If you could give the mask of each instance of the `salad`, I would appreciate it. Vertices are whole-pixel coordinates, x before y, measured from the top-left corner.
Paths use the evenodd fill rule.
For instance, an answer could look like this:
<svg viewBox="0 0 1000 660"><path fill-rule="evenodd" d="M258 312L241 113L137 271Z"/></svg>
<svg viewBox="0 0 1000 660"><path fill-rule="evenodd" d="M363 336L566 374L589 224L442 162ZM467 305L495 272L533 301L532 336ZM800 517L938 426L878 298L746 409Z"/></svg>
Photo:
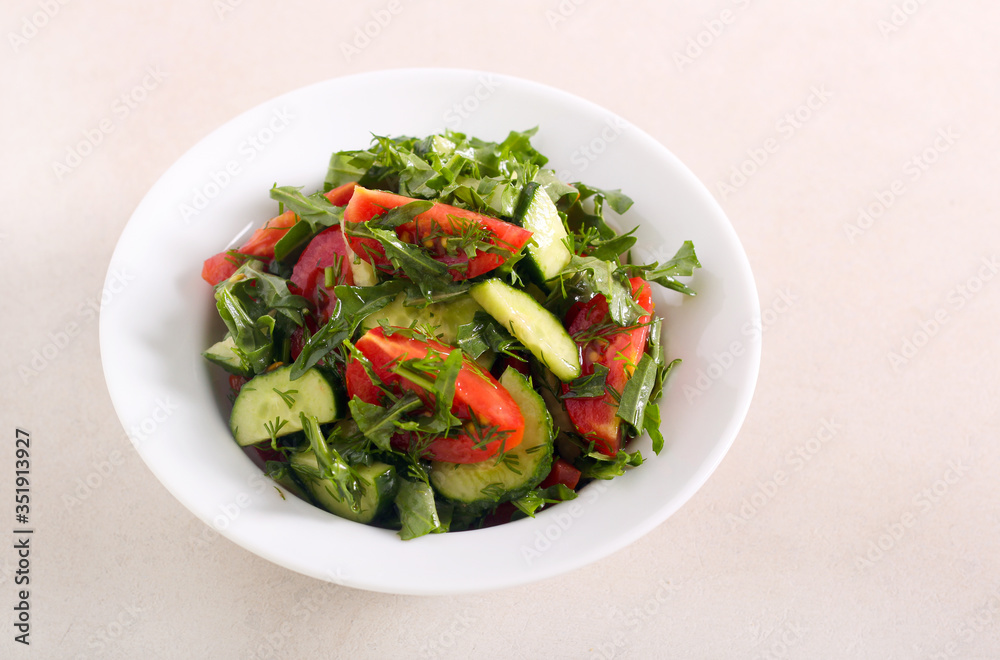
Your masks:
<svg viewBox="0 0 1000 660"><path fill-rule="evenodd" d="M369 149L333 153L322 190L308 195L295 186L270 189L279 211L240 246L209 257L202 268L228 332L203 355L230 374L232 435L284 489L332 513L354 521L394 529L404 539L507 522L571 498L590 480L615 478L644 460L639 451L628 452L628 439L648 432L654 453L663 449L658 403L667 374L680 360L667 361L661 342L662 320L653 313L652 285L695 295L681 279L700 266L690 240L666 263L633 264L629 257L636 231L619 233L605 217L605 207L623 215L633 202L620 191L561 181L531 144L534 128L492 143L450 131L422 138L374 136Z"/></svg>

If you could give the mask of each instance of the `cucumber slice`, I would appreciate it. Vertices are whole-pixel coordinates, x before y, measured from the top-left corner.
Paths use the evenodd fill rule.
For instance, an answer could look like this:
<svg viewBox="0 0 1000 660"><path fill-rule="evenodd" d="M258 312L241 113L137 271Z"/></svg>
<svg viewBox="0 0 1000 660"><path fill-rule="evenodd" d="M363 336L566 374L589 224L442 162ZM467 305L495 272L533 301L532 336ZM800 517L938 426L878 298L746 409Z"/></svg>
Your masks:
<svg viewBox="0 0 1000 660"><path fill-rule="evenodd" d="M540 304L526 292L515 288L496 278L481 282L470 289L470 295L495 319L511 332L529 351L552 371L560 380L567 382L579 377L581 372L579 349L558 318Z"/></svg>
<svg viewBox="0 0 1000 660"><path fill-rule="evenodd" d="M318 370L312 368L295 381L290 379L291 364L257 375L243 386L234 402L230 420L230 428L238 444L245 446L271 439L269 430L278 427L274 436L278 437L302 430L300 413L316 417L319 423L328 423L341 417L346 407L335 394L331 385Z"/></svg>
<svg viewBox="0 0 1000 660"><path fill-rule="evenodd" d="M290 459L292 470L306 486L317 504L327 511L343 518L362 523L369 523L385 510L394 500L398 486L394 466L375 461L370 466L360 465L354 468L363 482L363 493L360 500L358 510L352 509L349 502L340 499L334 486L319 476L319 468L317 459L312 449L292 455Z"/></svg>
<svg viewBox="0 0 1000 660"><path fill-rule="evenodd" d="M434 461L431 466L430 481L439 494L476 512L484 511L499 503L519 498L538 485L551 470L554 435L552 421L544 403L529 381L516 370L509 367L500 378L500 384L505 387L520 408L526 423L522 443L507 452L502 460L490 459L481 463L461 464Z"/></svg>
<svg viewBox="0 0 1000 660"><path fill-rule="evenodd" d="M523 190L513 217L515 223L533 232L532 241L526 248L525 265L529 275L540 287L547 288L546 282L557 276L570 262L572 255L563 241L568 235L555 206L545 189L535 182L530 182Z"/></svg>
<svg viewBox="0 0 1000 660"><path fill-rule="evenodd" d="M485 311L471 296L463 295L448 301L430 304L423 307L412 307L404 305L407 295L403 291L388 305L366 317L361 323L361 327L366 330L379 326L382 321L391 326L408 327L415 322L418 329L427 329L430 334L443 343L456 346L458 329L460 325L472 322L476 311Z"/></svg>
<svg viewBox="0 0 1000 660"><path fill-rule="evenodd" d="M202 353L205 358L221 367L228 372L237 375L248 377L252 375L252 370L240 358L234 350L236 347L234 339L228 334L223 340L218 342Z"/></svg>

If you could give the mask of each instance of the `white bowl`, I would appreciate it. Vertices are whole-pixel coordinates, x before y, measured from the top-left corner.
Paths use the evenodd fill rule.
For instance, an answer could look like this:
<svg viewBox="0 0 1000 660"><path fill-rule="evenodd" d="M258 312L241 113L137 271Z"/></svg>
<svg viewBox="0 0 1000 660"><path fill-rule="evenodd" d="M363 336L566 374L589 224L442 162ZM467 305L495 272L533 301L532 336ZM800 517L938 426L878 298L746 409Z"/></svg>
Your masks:
<svg viewBox="0 0 1000 660"><path fill-rule="evenodd" d="M106 303L100 315L101 350L106 380L119 418L151 472L194 514L239 545L271 561L304 574L358 588L402 594L439 594L483 591L522 584L576 569L620 549L661 523L691 497L715 469L734 440L750 404L760 361L759 305L747 258L728 220L706 189L676 157L645 133L597 105L544 85L500 75L464 70L414 69L381 71L331 80L283 95L237 117L195 145L162 176L139 205L120 238L108 270ZM343 520L294 498L284 499L232 439L211 367L199 355L221 332L209 287L200 277L202 261L231 243L240 233L276 214L268 193L271 184L304 186L306 192L321 188L329 156L334 150L366 148L372 135L423 135L451 128L487 139L501 140L509 130L540 127L533 142L562 176L605 188L621 188L636 201L620 224L640 227L639 256L667 259L685 239L693 239L703 267L691 281L699 296L692 299L654 287L658 313L665 317L667 355L684 359L672 377L662 405L664 452L654 457L647 436L634 441L648 461L619 479L585 486L577 500L506 525L467 532L432 535L404 542L393 532Z"/></svg>

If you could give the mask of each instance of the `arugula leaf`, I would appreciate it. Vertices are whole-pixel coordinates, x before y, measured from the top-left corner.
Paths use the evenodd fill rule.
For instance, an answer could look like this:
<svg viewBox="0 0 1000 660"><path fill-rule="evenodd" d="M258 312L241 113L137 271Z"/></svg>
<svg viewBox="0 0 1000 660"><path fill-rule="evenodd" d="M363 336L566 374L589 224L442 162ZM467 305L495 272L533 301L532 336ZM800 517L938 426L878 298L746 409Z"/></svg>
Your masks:
<svg viewBox="0 0 1000 660"><path fill-rule="evenodd" d="M335 287L334 292L342 307L342 315L352 335L363 320L368 316L382 309L396 298L403 291L408 287L408 283L403 280L389 280L382 283L369 287L340 285Z"/></svg>
<svg viewBox="0 0 1000 660"><path fill-rule="evenodd" d="M273 351L272 331L273 327L273 318L267 317L271 322L259 323L249 315L242 301L237 297L232 288L222 288L216 292L217 309L235 343L234 353L241 359L242 366L255 374L263 372L270 364Z"/></svg>
<svg viewBox="0 0 1000 660"><path fill-rule="evenodd" d="M595 239L585 244L584 249L588 255L595 258L613 262L618 260L619 256L630 249L636 243L637 239L634 234L637 228L635 228L630 231L610 239Z"/></svg>
<svg viewBox="0 0 1000 660"><path fill-rule="evenodd" d="M645 406L642 430L650 436L654 453L658 456L664 445L664 438L660 430L661 419L659 405L651 401Z"/></svg>
<svg viewBox="0 0 1000 660"><path fill-rule="evenodd" d="M449 273L446 265L432 258L428 252L420 247L403 242L393 231L381 229L370 229L372 235L382 243L386 256L397 270L401 271L412 281L418 285L425 298L430 302L436 289L446 288L453 280Z"/></svg>
<svg viewBox="0 0 1000 660"><path fill-rule="evenodd" d="M258 309L263 313L273 310L285 316L296 325L303 325L302 310L307 308L309 303L305 298L291 293L288 288L288 280L262 270L263 262L256 260L247 260L230 279L232 288L243 287L245 292L250 293L249 289L244 288L252 285L252 298L257 299ZM227 282L219 285L223 288L231 285Z"/></svg>
<svg viewBox="0 0 1000 660"><path fill-rule="evenodd" d="M700 268L701 264L698 260L692 241L688 240L683 243L676 253L674 257L661 265L656 263L646 266L633 267L636 271L640 272L646 280L691 296L696 296L696 292L675 278L682 276L691 276L695 268Z"/></svg>
<svg viewBox="0 0 1000 660"><path fill-rule="evenodd" d="M655 361L647 352L641 358L634 372L624 386L616 415L636 428L642 428L645 414L645 409L656 382L657 372L657 366Z"/></svg>
<svg viewBox="0 0 1000 660"><path fill-rule="evenodd" d="M598 452L593 452L576 460L574 465L581 470L581 478L593 478L607 480L623 475L627 467L635 467L642 464L643 459L639 451L630 453L620 450L615 457L611 458Z"/></svg>
<svg viewBox="0 0 1000 660"><path fill-rule="evenodd" d="M337 451L328 445L321 431L317 418L301 412L300 418L304 432L316 457L319 468L318 478L328 482L336 490L332 493L336 498L349 503L354 512L360 509L360 499L363 489L360 480L354 470L343 459Z"/></svg>
<svg viewBox="0 0 1000 660"><path fill-rule="evenodd" d="M332 154L324 184L324 190L328 191L346 183L359 181L375 162L375 155L369 151L340 151Z"/></svg>
<svg viewBox="0 0 1000 660"><path fill-rule="evenodd" d="M338 347L351 336L352 330L342 316L342 304L338 301L333 314L326 324L308 339L292 366L289 377L294 380L300 377Z"/></svg>
<svg viewBox="0 0 1000 660"><path fill-rule="evenodd" d="M549 169L540 169L533 180L543 187L555 205L560 209L567 208L579 199L581 193L575 187L559 179L553 170Z"/></svg>
<svg viewBox="0 0 1000 660"><path fill-rule="evenodd" d="M274 337L279 314L282 328L303 324L302 312L309 304L304 298L291 294L287 287L287 281L262 270L263 264L259 260L251 259L243 263L231 277L217 285L215 290L216 306L221 317L234 341L236 354L240 359L244 367L256 374L263 372L272 362L275 354Z"/></svg>
<svg viewBox="0 0 1000 660"><path fill-rule="evenodd" d="M593 373L587 375L583 375L569 382L569 390L565 393L559 395L563 398L581 398L600 397L604 395L607 387L606 380L610 370L607 366L596 362L593 366Z"/></svg>
<svg viewBox="0 0 1000 660"><path fill-rule="evenodd" d="M435 502L433 488L425 481L413 481L402 478L399 485L399 490L394 501L399 513L401 528L398 533L402 540L408 540L435 532L442 526Z"/></svg>
<svg viewBox="0 0 1000 660"><path fill-rule="evenodd" d="M606 200L613 210L620 215L625 213L633 204L633 199L622 193L620 189L607 190L591 186L581 183L572 184L580 191L580 199L583 200L593 197L595 204L599 206ZM597 215L602 215L599 211Z"/></svg>
<svg viewBox="0 0 1000 660"><path fill-rule="evenodd" d="M544 489L537 489L531 490L522 497L512 501L513 505L527 516L534 517L535 512L545 504L553 504L574 499L578 496L576 492L563 484L559 483Z"/></svg>
<svg viewBox="0 0 1000 660"><path fill-rule="evenodd" d="M489 349L498 354L502 353L514 357L513 351L524 349L523 347L503 326L487 313L476 311L471 322L459 326L457 333L457 344L467 354L474 359L478 358Z"/></svg>
<svg viewBox="0 0 1000 660"><path fill-rule="evenodd" d="M306 222L313 233L317 233L323 229L339 224L344 211L343 207L337 207L332 205L323 194L318 192L308 196L303 194L300 187L287 186L281 187L274 186L270 191L271 198L284 205L284 209L294 211L300 220Z"/></svg>
<svg viewBox="0 0 1000 660"><path fill-rule="evenodd" d="M392 451L390 443L391 437L397 430L397 422L407 413L422 407L423 404L417 396L411 392L406 394L388 408L374 404L366 403L356 396L348 403L351 415L357 424L360 431L374 444L383 451Z"/></svg>
<svg viewBox="0 0 1000 660"><path fill-rule="evenodd" d="M613 262L591 257L582 257L575 254L560 274L561 279L575 274L580 278L576 284L581 284L590 295L603 294L608 303L610 317L619 325L624 327L631 325L646 312L632 297L631 285L627 283L626 273L623 268Z"/></svg>
<svg viewBox="0 0 1000 660"><path fill-rule="evenodd" d="M460 420L451 413L457 379L462 366L463 355L461 350L453 350L444 358L434 353L430 353L424 358L404 360L392 368L392 372L420 387L434 397L435 404L433 414L429 416L421 416L413 420L407 428L425 433L442 435L452 427L461 424Z"/></svg>

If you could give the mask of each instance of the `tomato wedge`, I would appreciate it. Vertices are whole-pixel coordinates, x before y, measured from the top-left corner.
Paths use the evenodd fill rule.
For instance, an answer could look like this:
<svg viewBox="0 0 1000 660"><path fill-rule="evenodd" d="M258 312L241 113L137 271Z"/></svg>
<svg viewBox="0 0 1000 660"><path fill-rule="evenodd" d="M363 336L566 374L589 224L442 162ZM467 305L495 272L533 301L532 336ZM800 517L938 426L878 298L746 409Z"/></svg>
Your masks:
<svg viewBox="0 0 1000 660"><path fill-rule="evenodd" d="M334 206L346 206L353 195L355 187L357 186L356 182L349 182L333 189L324 194L328 201Z"/></svg>
<svg viewBox="0 0 1000 660"><path fill-rule="evenodd" d="M630 280L634 299L648 314L639 317L633 326L622 328L610 322L608 305L604 296L599 294L586 303L577 303L570 308L565 320L568 331L577 342L582 358L582 375L592 374L597 363L609 368L606 384L620 394L646 348L649 335L649 324L654 305L649 283L637 277ZM621 419L616 415L618 407L614 397L607 390L602 397L564 399L565 408L576 429L585 439L593 441L597 450L609 456L615 456L621 447L622 441ZM564 384L563 393L570 389Z"/></svg>
<svg viewBox="0 0 1000 660"><path fill-rule="evenodd" d="M241 254L266 260L274 259L274 246L299 219L293 211L288 211L271 219L262 227L256 230L251 236L249 240L235 251ZM202 276L208 283L214 286L220 282L230 277L239 267L235 260L226 252L222 252L211 257L204 262Z"/></svg>
<svg viewBox="0 0 1000 660"><path fill-rule="evenodd" d="M334 285L344 284L353 285L354 281L347 251L347 245L340 226L336 225L324 230L312 239L303 251L295 265L290 280L298 287L300 294L311 301L317 311L321 325L327 322L337 301L332 288L325 287L325 270L329 267L334 268Z"/></svg>
<svg viewBox="0 0 1000 660"><path fill-rule="evenodd" d="M203 279L213 286L227 279L233 275L239 267L237 263L238 258L234 257L227 252L223 252L212 256L205 260L201 274Z"/></svg>
<svg viewBox="0 0 1000 660"><path fill-rule="evenodd" d="M557 458L553 463L550 472L540 484L538 488L543 489L558 484L562 484L571 489L575 490L582 475L581 471L573 466L563 458Z"/></svg>
<svg viewBox="0 0 1000 660"><path fill-rule="evenodd" d="M449 272L455 281L472 278L499 267L526 244L532 235L530 231L495 218L441 203L434 203L429 210L417 216L414 220L398 227L395 232L404 242L422 245L432 252L435 259L449 266ZM356 186L345 210L344 220L348 223L363 223L391 209L418 200L384 191L371 190ZM390 273L394 271L381 243L375 239L348 236L349 243L355 253L381 270ZM479 239L501 248L501 254L477 249L474 256L469 257L460 249L455 250L457 254L448 254L446 243L449 236L470 234L470 229L475 229Z"/></svg>
<svg viewBox="0 0 1000 660"><path fill-rule="evenodd" d="M468 357L463 357L463 364L457 378L451 413L464 422L462 429L454 436L439 438L431 442L423 452L423 457L455 463L476 463L495 457L501 449L510 449L522 443L524 420L519 407L504 387ZM369 331L355 343L355 347L371 364L373 371L386 387L398 394L411 390L428 405L432 403L432 397L426 390L392 372L389 367L404 360L424 358L431 354L447 357L455 348L436 342L405 336L404 331L387 336L379 326ZM346 383L349 398L356 396L368 403L383 404L384 394L372 381L365 368L356 357L347 362ZM393 444L406 443L407 437L398 435ZM486 438L480 429L488 429L492 432Z"/></svg>

